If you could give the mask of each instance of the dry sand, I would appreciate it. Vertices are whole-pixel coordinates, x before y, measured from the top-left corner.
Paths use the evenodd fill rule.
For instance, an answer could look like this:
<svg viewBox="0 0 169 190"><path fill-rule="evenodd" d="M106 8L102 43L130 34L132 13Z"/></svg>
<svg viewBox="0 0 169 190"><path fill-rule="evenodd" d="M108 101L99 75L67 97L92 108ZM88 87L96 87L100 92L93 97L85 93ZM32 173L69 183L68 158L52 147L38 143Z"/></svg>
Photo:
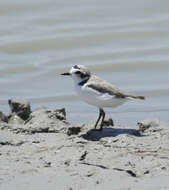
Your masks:
<svg viewBox="0 0 169 190"><path fill-rule="evenodd" d="M107 119L106 125L102 131L97 131L91 130L93 127L93 123L79 126L73 126L67 122L64 109L57 109L53 110L48 108L40 108L33 111L28 119L23 122L17 120L18 113L12 112L9 117L11 122L0 122L0 190L33 190L37 189L46 190L99 190L152 190L160 190L169 189L169 122L161 121L157 119L148 119L140 122L135 126L111 126L111 119Z"/></svg>

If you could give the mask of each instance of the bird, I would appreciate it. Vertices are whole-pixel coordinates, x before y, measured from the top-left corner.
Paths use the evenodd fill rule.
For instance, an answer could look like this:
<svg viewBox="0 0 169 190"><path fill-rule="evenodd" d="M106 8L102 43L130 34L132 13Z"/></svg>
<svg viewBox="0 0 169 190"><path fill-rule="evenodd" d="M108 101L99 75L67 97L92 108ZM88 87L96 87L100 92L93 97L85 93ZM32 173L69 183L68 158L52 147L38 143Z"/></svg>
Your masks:
<svg viewBox="0 0 169 190"><path fill-rule="evenodd" d="M119 106L126 102L127 100L134 99L139 99L143 100L146 98L143 96L139 96L126 93L125 93L112 84L101 78L91 73L91 72L86 66L82 65L74 65L69 71L69 72L62 73L61 75L65 76L69 76L73 79L75 87L75 89L81 100L82 100L88 104L92 105L98 108L99 110L99 116L95 123L94 128L96 131L99 122L101 119L100 128L97 130L102 130L103 128L105 116L105 112L103 108L107 107L111 107L114 108Z"/></svg>

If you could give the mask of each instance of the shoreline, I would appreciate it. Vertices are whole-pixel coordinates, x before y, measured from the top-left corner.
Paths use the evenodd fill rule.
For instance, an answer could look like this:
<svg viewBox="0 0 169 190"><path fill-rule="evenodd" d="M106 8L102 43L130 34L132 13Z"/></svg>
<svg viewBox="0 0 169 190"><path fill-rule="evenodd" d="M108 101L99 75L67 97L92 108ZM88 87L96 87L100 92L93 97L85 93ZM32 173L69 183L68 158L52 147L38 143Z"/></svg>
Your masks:
<svg viewBox="0 0 169 190"><path fill-rule="evenodd" d="M138 125L132 126L112 126L111 118L106 118L104 129L101 131L92 130L93 123L77 125L73 125L66 120L66 112L64 108L51 109L46 107L38 108L32 111L30 103L25 100L19 99L11 99L9 103L11 111L8 115L1 115L0 130L0 186L1 190L10 189L15 189L19 190L23 189L59 189L72 190L81 189L85 190L90 189L102 189L106 187L106 189L126 190L131 189L162 189L169 188L169 140L169 122L156 119L146 119L142 121L138 121Z"/></svg>

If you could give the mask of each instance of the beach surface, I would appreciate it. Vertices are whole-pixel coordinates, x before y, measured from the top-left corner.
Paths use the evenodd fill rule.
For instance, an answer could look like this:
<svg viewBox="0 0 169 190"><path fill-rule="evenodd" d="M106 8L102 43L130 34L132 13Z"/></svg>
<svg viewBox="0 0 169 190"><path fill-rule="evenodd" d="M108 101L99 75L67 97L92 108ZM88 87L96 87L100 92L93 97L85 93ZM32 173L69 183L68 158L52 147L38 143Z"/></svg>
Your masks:
<svg viewBox="0 0 169 190"><path fill-rule="evenodd" d="M52 190L56 189L69 190L92 190L96 189L127 190L145 190L156 189L160 190L169 189L169 122L160 120L155 118L142 120L132 126L112 126L112 119L107 116L105 123L104 129L100 131L93 130L94 122L78 125L73 125L66 120L66 112L64 108L59 108L53 109L45 107L38 108L31 111L29 102L23 101L13 98L10 102L11 113L7 116L1 113L0 132L0 190L7 190L11 189L16 190L44 189Z"/></svg>

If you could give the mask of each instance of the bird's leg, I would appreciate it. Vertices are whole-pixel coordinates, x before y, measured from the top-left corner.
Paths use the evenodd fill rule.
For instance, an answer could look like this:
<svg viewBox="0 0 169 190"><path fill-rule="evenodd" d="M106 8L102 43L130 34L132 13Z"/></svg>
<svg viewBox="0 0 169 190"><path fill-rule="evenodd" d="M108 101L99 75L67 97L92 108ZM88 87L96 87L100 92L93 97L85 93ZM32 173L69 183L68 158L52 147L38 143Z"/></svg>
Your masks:
<svg viewBox="0 0 169 190"><path fill-rule="evenodd" d="M94 128L96 129L97 126L99 121L100 121L102 114L102 109L100 107L99 112L99 116L95 124Z"/></svg>
<svg viewBox="0 0 169 190"><path fill-rule="evenodd" d="M105 113L103 109L100 109L102 117L101 124L100 125L100 129L98 130L102 130L103 126L104 119L105 117Z"/></svg>

